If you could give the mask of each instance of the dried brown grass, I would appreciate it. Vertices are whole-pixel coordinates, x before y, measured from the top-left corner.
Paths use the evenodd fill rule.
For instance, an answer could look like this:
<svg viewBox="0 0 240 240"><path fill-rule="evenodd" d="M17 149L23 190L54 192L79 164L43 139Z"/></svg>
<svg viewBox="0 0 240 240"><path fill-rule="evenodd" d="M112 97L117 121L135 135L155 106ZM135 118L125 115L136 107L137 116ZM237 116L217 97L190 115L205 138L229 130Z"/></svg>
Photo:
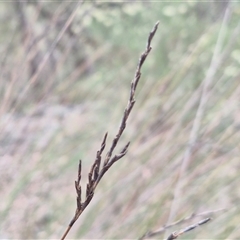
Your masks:
<svg viewBox="0 0 240 240"><path fill-rule="evenodd" d="M102 161L102 154L104 150L106 145L107 133L105 135L102 142L101 147L99 151L97 151L96 158L94 162L88 175L88 182L86 188L86 194L85 199L82 203L82 188L80 184L81 180L81 174L82 168L81 161L80 159L78 170L78 178L75 182L75 186L77 194L77 208L74 216L64 234L60 240L64 240L68 233L76 221L91 201L94 195L97 186L102 178L111 166L125 155L130 144L129 141L118 154L113 155L116 147L126 127L127 121L130 114L135 103L135 94L138 83L141 77L141 68L152 48L151 46L151 42L157 30L159 22L157 22L152 30L149 35L147 43L146 50L141 54L134 77L131 84L130 93L127 105L124 111L120 126L116 135L109 149L103 162Z"/></svg>

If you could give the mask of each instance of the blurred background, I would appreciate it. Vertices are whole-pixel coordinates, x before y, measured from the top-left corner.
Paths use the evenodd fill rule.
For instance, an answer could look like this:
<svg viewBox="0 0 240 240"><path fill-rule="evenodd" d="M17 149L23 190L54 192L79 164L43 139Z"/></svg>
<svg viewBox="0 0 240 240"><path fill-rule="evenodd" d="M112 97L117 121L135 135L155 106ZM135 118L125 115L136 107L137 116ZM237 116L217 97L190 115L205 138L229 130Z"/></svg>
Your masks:
<svg viewBox="0 0 240 240"><path fill-rule="evenodd" d="M83 168L82 185L86 184L88 171L100 146L104 133L109 132L106 150L117 132L123 112L128 100L130 86L140 55L145 48L148 35L156 22L160 21L158 30L152 42L153 48L144 65L136 96L136 102L116 152L131 140L128 154L113 166L103 178L91 203L67 236L71 239L137 239L149 230L156 230L164 225L197 213L226 209L202 216L173 227L155 239L163 239L171 232L194 223L206 217L213 217L212 221L186 234L178 239L240 239L239 215L240 123L240 48L240 3L236 1L211 1L207 2L189 1L130 1L119 2L87 1L83 3L75 1L19 1L0 3L0 148L0 239L60 239L76 209L76 195L73 182L77 177L78 160L82 159Z"/></svg>

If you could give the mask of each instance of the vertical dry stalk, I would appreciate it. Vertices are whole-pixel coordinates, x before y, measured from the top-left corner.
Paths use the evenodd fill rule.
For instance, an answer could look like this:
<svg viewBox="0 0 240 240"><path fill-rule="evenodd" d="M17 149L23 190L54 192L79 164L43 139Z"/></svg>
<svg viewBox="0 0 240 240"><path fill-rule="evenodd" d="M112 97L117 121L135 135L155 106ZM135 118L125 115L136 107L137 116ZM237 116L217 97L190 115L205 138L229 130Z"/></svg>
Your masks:
<svg viewBox="0 0 240 240"><path fill-rule="evenodd" d="M221 28L218 37L211 63L206 75L205 79L203 81L203 87L197 112L194 120L189 139L188 145L184 154L179 173L178 181L174 190L174 196L169 215L168 223L172 222L178 210L179 206L179 201L181 197L183 184L184 183L183 178L184 177L191 158L193 148L197 140L200 127L209 94L208 91L211 84L213 80L215 74L222 61L223 54L221 54L221 49L223 44L225 33L225 28L227 21L229 17L229 9L227 9L225 13Z"/></svg>
<svg viewBox="0 0 240 240"><path fill-rule="evenodd" d="M145 51L141 54L134 77L131 83L130 94L127 105L124 111L120 126L116 135L105 157L104 161L102 161L102 154L106 145L107 132L104 137L99 151L97 151L96 158L92 166L88 175L88 182L86 188L86 192L85 199L86 200L82 201L82 190L80 182L81 182L81 159L79 163L78 174L77 182L75 180L75 185L77 196L77 206L75 214L62 237L61 240L65 239L68 233L76 221L91 201L94 195L96 187L104 175L113 164L124 156L127 152L130 142L127 143L119 153L114 155L114 150L118 143L126 126L127 120L132 109L135 103L135 93L139 80L141 76L141 69L144 62L152 48L151 47L151 42L157 30L159 22L157 22L152 30L149 35Z"/></svg>

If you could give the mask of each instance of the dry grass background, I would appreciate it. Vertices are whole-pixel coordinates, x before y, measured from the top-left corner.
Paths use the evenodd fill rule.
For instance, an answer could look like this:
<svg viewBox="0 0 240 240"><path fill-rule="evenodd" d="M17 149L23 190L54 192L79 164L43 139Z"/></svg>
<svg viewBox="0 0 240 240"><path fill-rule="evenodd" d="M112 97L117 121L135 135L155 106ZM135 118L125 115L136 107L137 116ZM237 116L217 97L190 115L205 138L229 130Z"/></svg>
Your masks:
<svg viewBox="0 0 240 240"><path fill-rule="evenodd" d="M40 1L35 4L9 3L0 3L2 15L0 47L1 55L1 101L0 188L1 192L0 213L0 239L56 239L61 237L75 210L76 204L74 182L77 176L78 159L82 159L83 186L87 181L87 176L105 132L110 133L106 144L109 146L115 134L128 98L130 83L133 77L138 58L145 46L146 38L156 20L160 20L159 29L152 43L153 49L143 68L143 73L136 96L136 103L118 150L127 142L132 141L126 156L113 167L102 180L91 203L69 233L69 239L129 239L141 237L146 231L160 229L163 225L186 217L192 214L221 209L228 209L211 214L212 221L178 239L239 239L239 189L240 117L239 106L240 100L239 3L229 3L229 13L224 17L224 11L219 11L223 4L213 3L136 3L115 4L107 3L78 3L74 2L46 3ZM196 218L169 229L165 236L173 231L202 219ZM163 240L164 234L156 237Z"/></svg>

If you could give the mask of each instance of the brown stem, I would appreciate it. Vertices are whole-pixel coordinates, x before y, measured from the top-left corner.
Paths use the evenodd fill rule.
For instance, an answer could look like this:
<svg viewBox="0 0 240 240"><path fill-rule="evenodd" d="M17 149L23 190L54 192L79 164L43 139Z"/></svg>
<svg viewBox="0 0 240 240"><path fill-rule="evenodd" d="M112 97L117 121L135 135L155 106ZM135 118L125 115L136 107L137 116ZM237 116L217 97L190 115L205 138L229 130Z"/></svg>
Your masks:
<svg viewBox="0 0 240 240"><path fill-rule="evenodd" d="M72 226L68 226L65 232L61 238L61 240L64 240L68 233L72 227L73 225Z"/></svg>

